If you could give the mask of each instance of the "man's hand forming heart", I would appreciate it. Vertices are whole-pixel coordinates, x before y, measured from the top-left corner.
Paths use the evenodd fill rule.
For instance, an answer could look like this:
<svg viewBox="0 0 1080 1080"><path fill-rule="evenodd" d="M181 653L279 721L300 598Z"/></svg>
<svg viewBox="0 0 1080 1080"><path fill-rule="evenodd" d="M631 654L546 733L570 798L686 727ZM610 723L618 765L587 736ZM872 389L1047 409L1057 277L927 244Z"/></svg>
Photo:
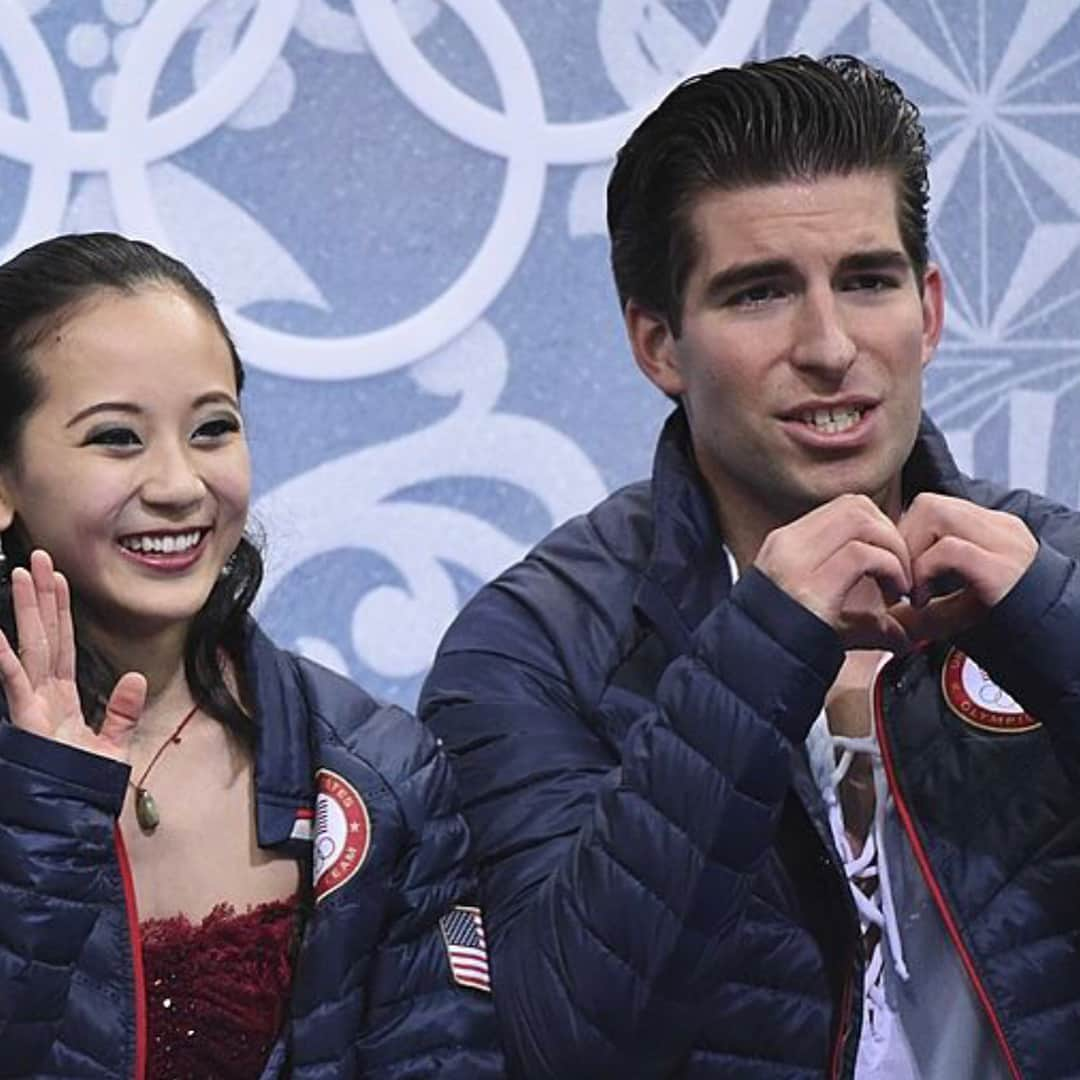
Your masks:
<svg viewBox="0 0 1080 1080"><path fill-rule="evenodd" d="M925 492L914 499L897 526L909 553L912 578L910 602L903 601L890 607L890 614L902 625L911 641L951 639L976 625L1013 588L1034 561L1039 543L1024 523L1014 515L981 507L965 500ZM942 595L940 589L943 581L952 587Z"/></svg>
<svg viewBox="0 0 1080 1080"><path fill-rule="evenodd" d="M950 639L975 625L1008 593L1033 562L1039 543L1019 518L952 497L920 493L896 526L867 496L845 494L768 534L753 564L773 582L837 631L846 649L884 649L903 653L916 641ZM956 587L938 596L943 582Z"/></svg>

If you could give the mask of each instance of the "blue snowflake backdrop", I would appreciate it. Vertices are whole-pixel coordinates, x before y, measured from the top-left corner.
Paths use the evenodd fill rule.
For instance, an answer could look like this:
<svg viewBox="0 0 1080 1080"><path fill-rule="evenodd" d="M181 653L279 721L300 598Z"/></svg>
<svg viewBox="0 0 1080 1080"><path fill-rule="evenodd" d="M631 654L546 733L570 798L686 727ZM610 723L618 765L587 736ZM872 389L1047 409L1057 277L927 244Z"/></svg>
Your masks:
<svg viewBox="0 0 1080 1080"><path fill-rule="evenodd" d="M931 139L934 255L947 276L948 332L927 377L927 403L965 468L1077 503L1080 418L1080 0L783 0L48 0L0 0L0 229L5 255L57 230L111 228L153 240L190 262L219 293L252 374L246 405L256 464L256 513L267 535L269 572L259 614L276 638L355 676L377 694L411 705L437 639L464 599L558 522L646 471L666 403L637 373L628 355L607 267L602 194L614 149L668 86L691 71L783 52L855 52L887 68L921 104Z"/></svg>

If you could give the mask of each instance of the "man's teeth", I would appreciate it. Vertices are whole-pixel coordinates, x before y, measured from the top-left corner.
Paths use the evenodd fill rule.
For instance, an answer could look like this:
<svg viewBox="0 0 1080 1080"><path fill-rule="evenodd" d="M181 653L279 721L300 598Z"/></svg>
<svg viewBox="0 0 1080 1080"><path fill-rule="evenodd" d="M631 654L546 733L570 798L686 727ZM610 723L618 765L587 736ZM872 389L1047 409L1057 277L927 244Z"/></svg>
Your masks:
<svg viewBox="0 0 1080 1080"><path fill-rule="evenodd" d="M801 417L802 421L819 431L831 434L840 433L852 427L860 421L864 411L858 407L842 407L829 409L819 409L805 412Z"/></svg>
<svg viewBox="0 0 1080 1080"><path fill-rule="evenodd" d="M142 552L162 554L182 553L191 549L197 545L202 535L202 530L195 530L186 534L123 537L119 543L127 549L136 552Z"/></svg>

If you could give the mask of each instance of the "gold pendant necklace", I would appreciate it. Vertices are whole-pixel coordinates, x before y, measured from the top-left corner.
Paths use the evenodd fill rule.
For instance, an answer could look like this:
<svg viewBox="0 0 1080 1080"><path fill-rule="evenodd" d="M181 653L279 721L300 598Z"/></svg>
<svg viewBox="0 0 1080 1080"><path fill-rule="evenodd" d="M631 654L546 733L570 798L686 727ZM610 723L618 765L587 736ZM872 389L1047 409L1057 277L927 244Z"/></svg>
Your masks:
<svg viewBox="0 0 1080 1080"><path fill-rule="evenodd" d="M145 785L148 776L167 747L171 744L179 744L181 740L180 736L186 726L199 710L199 705L194 705L170 736L159 746L137 782L128 781L135 793L135 816L140 829L146 833L153 833L160 823L160 813L154 798Z"/></svg>

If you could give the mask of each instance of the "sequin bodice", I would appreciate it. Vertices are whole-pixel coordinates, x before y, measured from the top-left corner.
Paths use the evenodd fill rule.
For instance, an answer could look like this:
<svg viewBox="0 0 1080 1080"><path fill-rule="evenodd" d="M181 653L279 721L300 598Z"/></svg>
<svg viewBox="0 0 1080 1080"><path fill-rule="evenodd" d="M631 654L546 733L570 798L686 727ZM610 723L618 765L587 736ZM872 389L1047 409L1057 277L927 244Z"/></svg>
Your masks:
<svg viewBox="0 0 1080 1080"><path fill-rule="evenodd" d="M249 1080L260 1075L284 1019L292 975L292 946L298 906L295 899L264 904L238 915L228 904L219 905L197 925L182 916L147 921L142 924L143 962L147 996L148 1080Z"/></svg>

